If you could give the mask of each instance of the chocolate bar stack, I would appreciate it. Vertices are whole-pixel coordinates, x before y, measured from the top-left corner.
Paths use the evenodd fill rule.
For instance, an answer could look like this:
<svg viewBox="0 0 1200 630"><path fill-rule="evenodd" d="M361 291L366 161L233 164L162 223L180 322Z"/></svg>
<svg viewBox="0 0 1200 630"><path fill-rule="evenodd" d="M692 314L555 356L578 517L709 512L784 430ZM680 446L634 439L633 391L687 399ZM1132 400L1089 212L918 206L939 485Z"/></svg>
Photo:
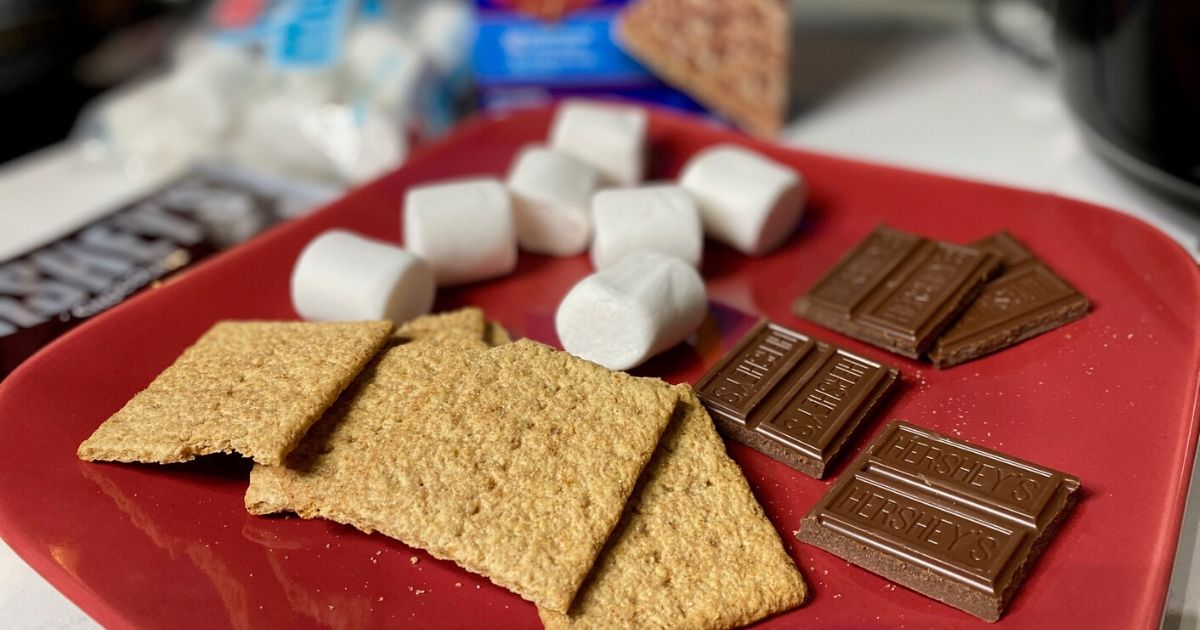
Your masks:
<svg viewBox="0 0 1200 630"><path fill-rule="evenodd" d="M945 368L998 351L1082 317L1089 309L1089 300L1005 231L966 246L927 239L880 225L830 270L792 307L797 315L847 335L913 359L927 356L938 368Z"/></svg>

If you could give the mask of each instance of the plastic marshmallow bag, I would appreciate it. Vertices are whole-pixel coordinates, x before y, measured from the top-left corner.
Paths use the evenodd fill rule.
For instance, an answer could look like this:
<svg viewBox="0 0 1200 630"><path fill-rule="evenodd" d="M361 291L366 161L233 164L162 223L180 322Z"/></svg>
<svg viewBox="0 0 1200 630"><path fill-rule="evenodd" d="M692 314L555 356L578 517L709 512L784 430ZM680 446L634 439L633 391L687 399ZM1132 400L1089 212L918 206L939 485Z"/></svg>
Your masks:
<svg viewBox="0 0 1200 630"><path fill-rule="evenodd" d="M463 80L473 25L471 13L460 1L444 0L395 2L294 0L256 4L257 11L247 10L240 2L217 0L207 14L205 24L182 39L165 70L102 96L86 110L75 130L103 159L120 159L127 169L173 173L200 159L223 161L275 175L345 188L370 180L399 165L408 153L409 141L444 130L460 115L453 105L464 100L455 96L467 88Z"/></svg>

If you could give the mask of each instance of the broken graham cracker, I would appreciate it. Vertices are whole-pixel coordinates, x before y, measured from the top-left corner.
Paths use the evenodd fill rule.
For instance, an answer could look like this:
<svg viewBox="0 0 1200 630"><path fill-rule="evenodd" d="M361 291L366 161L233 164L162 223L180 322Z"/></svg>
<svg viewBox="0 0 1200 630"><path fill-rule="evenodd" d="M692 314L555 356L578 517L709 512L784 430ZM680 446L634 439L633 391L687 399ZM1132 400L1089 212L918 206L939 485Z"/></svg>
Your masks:
<svg viewBox="0 0 1200 630"><path fill-rule="evenodd" d="M673 412L679 394L656 379L637 378L609 370L526 339L489 349L477 338L447 335L397 344L385 350L315 428L283 467L255 466L246 498L247 509L255 515L288 510L306 517L319 516L390 536L479 574L545 608L565 612L620 515Z"/></svg>
<svg viewBox="0 0 1200 630"><path fill-rule="evenodd" d="M791 57L791 25L787 0L740 0L736 2L673 0L636 0L622 14L618 28L622 43L633 56L653 70L660 78L686 92L711 109L731 119L744 129L756 135L767 137L776 135L787 117L790 93L789 80Z"/></svg>
<svg viewBox="0 0 1200 630"><path fill-rule="evenodd" d="M482 340L482 312L477 327L471 309L419 317L401 327L391 341L361 373L280 466L254 466L244 503L250 513L261 514L289 511L306 518L323 517L372 531L366 520L347 517L357 509L371 510L363 504L370 489L364 485L370 473L382 473L385 464L377 459L377 450L363 448L385 441L394 416L401 415L409 404L435 396L444 389L443 373L456 379L468 370L471 362L488 347ZM420 420L415 418L408 422L418 429Z"/></svg>
<svg viewBox="0 0 1200 630"><path fill-rule="evenodd" d="M1000 275L987 283L975 299L962 314L938 339L928 356L937 368L947 368L1007 348L1085 316L1089 308L1089 300L1010 234L1003 231L971 244L976 248L996 253L1001 259L1003 268Z"/></svg>
<svg viewBox="0 0 1200 630"><path fill-rule="evenodd" d="M880 225L839 261L805 294L796 300L793 309L796 315L855 338L913 359L919 359L934 343L939 336L968 306L999 267L999 257L993 253L966 246L928 239Z"/></svg>
<svg viewBox="0 0 1200 630"><path fill-rule="evenodd" d="M1080 483L1076 477L899 421L887 426L803 519L796 537L879 575L987 621L997 621L1077 500Z"/></svg>
<svg viewBox="0 0 1200 630"><path fill-rule="evenodd" d="M237 452L267 466L279 464L385 342L393 330L392 322L218 322L172 364L104 423L78 448L78 456L83 460L159 463L184 462L206 454Z"/></svg>
<svg viewBox="0 0 1200 630"><path fill-rule="evenodd" d="M325 511L346 511L340 505L353 503L356 496L344 490L363 481L362 471L372 469L377 462L368 461L357 444L370 444L386 428L388 417L370 415L369 410L404 405L406 400L426 397L442 386L437 380L441 372L462 373L475 354L488 348L482 340L485 326L482 311L473 307L438 314L421 316L401 326L387 345L357 377L289 455L282 466L254 466L245 500L248 510L257 514L291 511L307 518L322 516L343 522L349 521L328 515Z"/></svg>
<svg viewBox="0 0 1200 630"><path fill-rule="evenodd" d="M664 435L620 523L567 614L542 609L538 611L547 628L669 628L721 629L745 625L804 603L808 588L774 529L754 497L739 467L729 458L711 420L689 385L675 387L682 394L676 417Z"/></svg>

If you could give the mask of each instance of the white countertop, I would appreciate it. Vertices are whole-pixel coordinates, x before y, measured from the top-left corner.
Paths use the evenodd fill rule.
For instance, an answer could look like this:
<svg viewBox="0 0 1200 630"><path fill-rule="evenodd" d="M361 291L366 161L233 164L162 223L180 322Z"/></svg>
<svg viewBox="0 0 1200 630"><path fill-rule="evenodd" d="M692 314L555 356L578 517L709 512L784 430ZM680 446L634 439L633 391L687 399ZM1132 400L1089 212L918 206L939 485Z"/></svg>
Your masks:
<svg viewBox="0 0 1200 630"><path fill-rule="evenodd" d="M870 70L804 113L784 134L785 141L811 149L1038 190L1085 199L1135 215L1159 227L1200 259L1200 209L1190 211L1151 195L1125 180L1086 148L1059 99L1052 74L1030 70L966 32L933 39L870 66ZM6 547L0 544L0 626L27 628L91 628L97 625L37 575ZM1200 628L1200 555L1196 553L1200 501L1193 498L1189 504L1167 606L1164 628ZM57 172L79 156L67 147L44 154L35 164L42 174L21 171L21 165L0 169L0 223L12 227L16 202L33 203L39 187L29 184ZM76 210L81 189L50 191L66 222L86 221L89 213ZM116 199L128 193L125 183L97 184L103 174L92 173L92 191L102 190ZM0 251L13 251L16 230L0 230ZM42 229L34 226L22 233L22 238L35 238ZM45 204L38 204L42 220L48 215ZM1200 493L1200 484L1193 484L1193 495Z"/></svg>

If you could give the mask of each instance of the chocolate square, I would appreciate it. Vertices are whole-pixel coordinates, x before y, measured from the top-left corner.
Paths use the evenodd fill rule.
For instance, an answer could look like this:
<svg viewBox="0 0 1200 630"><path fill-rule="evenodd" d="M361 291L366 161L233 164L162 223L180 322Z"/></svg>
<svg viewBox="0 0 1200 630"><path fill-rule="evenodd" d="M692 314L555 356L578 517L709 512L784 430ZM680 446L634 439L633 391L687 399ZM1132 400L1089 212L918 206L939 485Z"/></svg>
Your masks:
<svg viewBox="0 0 1200 630"><path fill-rule="evenodd" d="M997 621L1041 552L1045 548L1075 501L1080 480L1066 474L902 422L894 422L884 429L802 521L796 537L911 589L989 621Z"/></svg>
<svg viewBox="0 0 1200 630"><path fill-rule="evenodd" d="M880 225L824 275L810 291L798 299L792 308L797 315L847 335L914 359L920 358L933 344L939 336L967 307L998 268L1000 258L994 253L967 246L931 240Z"/></svg>
<svg viewBox="0 0 1200 630"><path fill-rule="evenodd" d="M971 244L977 248L995 253L1001 257L1003 270L1000 275L987 283L976 298L957 320L938 338L929 354L931 360L938 368L947 368L1011 346L1080 318L1088 312L1089 300L1056 273L1022 244L1005 231Z"/></svg>
<svg viewBox="0 0 1200 630"><path fill-rule="evenodd" d="M878 407L897 383L899 374L896 369L769 322L763 319L696 384L697 393L723 434L813 477L822 478L855 429Z"/></svg>

